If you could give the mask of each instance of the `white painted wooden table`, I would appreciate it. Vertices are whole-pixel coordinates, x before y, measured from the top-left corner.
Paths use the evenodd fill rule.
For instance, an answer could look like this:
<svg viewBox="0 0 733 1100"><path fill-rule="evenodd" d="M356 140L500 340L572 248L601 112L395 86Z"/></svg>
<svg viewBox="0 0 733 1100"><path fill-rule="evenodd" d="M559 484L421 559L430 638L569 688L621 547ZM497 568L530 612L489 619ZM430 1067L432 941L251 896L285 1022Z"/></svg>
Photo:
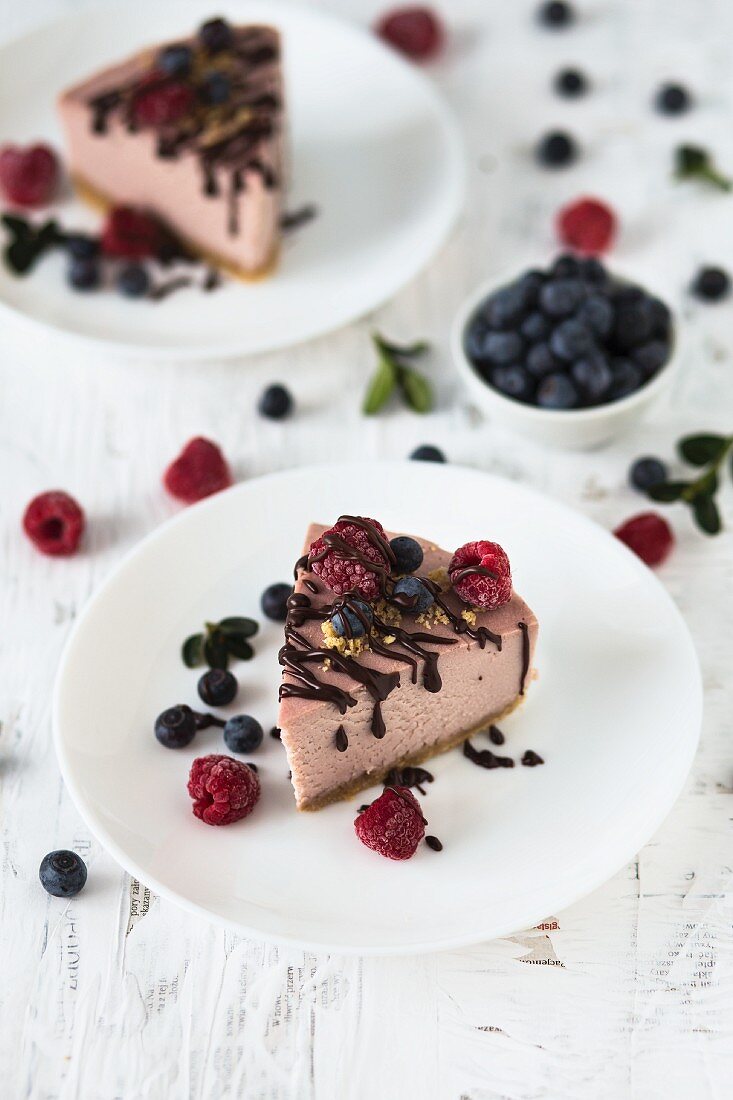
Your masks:
<svg viewBox="0 0 733 1100"><path fill-rule="evenodd" d="M707 709L702 744L688 786L663 827L632 863L590 897L521 935L458 952L406 960L344 959L277 949L221 932L142 892L92 840L63 789L51 747L50 694L59 655L77 611L127 549L176 510L160 486L160 470L190 435L202 432L220 441L241 478L342 454L347 458L405 455L422 440L441 444L452 459L534 484L611 526L644 505L624 485L628 461L641 451L668 454L682 431L733 428L732 304L693 307L683 289L700 260L733 267L733 199L670 183L671 147L685 137L711 144L723 166L733 172L733 8L723 0L577 0L586 15L577 29L552 36L533 27L530 0L443 0L453 29L453 48L433 73L457 112L469 149L470 202L456 233L429 270L376 316L303 347L245 362L188 367L128 365L58 347L54 339L4 322L0 336L0 829L0 1069L3 1097L72 1098L395 1098L446 1100L730 1097L733 1093L733 764L732 760L733 536L705 540L674 510L679 545L660 576L686 615L703 662ZM479 278L551 253L551 216L561 202L589 190L612 200L625 228L614 258L618 267L649 282L682 311L684 369L674 394L636 434L590 456L548 454L481 421L456 388L447 355L447 324L458 301ZM373 324L396 337L428 336L436 345L430 367L440 403L426 420L399 411L365 422L356 401L372 363L367 333ZM90 531L85 553L67 563L42 559L19 533L19 514L33 493L58 485L74 493L89 511ZM36 880L41 855L58 846L77 848L89 862L89 886L71 905L47 898ZM556 123L576 131L585 153L577 168L551 175L535 168L528 153L535 136ZM660 120L648 107L653 88L663 77L679 77L697 91L699 108L681 121ZM261 421L252 409L264 383L282 378L296 393L299 414L284 427ZM70 0L1 1L0 26L7 36L76 5ZM578 104L556 100L548 91L549 77L564 62L582 63L594 80L594 94ZM326 6L368 23L379 8L374 0L331 0Z"/></svg>

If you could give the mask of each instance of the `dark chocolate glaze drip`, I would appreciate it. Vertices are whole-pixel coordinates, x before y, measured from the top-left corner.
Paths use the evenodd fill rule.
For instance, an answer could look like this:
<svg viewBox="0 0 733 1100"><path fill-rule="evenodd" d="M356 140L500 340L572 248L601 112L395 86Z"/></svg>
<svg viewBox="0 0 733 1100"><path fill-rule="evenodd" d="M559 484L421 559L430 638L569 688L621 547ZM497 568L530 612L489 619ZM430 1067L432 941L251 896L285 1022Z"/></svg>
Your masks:
<svg viewBox="0 0 733 1100"><path fill-rule="evenodd" d="M489 727L488 734L489 739L495 746L502 746L505 742L505 737L502 731L496 725L492 725Z"/></svg>
<svg viewBox="0 0 733 1100"><path fill-rule="evenodd" d="M520 685L520 695L523 696L525 692L526 678L529 670L530 658L530 649L528 625L525 621L521 621L517 624L522 634L522 667Z"/></svg>
<svg viewBox="0 0 733 1100"><path fill-rule="evenodd" d="M318 585L314 582L307 578L303 579L303 585L313 594L317 594L319 590Z"/></svg>
<svg viewBox="0 0 733 1100"><path fill-rule="evenodd" d="M498 575L493 571L481 565L468 566L456 571L451 574L451 580L454 586L467 577L475 575L487 577L493 579L497 579Z"/></svg>
<svg viewBox="0 0 733 1100"><path fill-rule="evenodd" d="M533 767L544 764L544 759L533 750L527 750L523 755L521 761L522 765L530 767Z"/></svg>
<svg viewBox="0 0 733 1100"><path fill-rule="evenodd" d="M463 754L473 763L481 767L488 769L493 769L501 767L510 768L514 767L514 760L509 757L496 756L491 750L477 750L468 739L463 744Z"/></svg>
<svg viewBox="0 0 733 1100"><path fill-rule="evenodd" d="M280 124L281 101L272 84L276 77L262 69L278 60L278 49L268 38L266 29L254 27L243 31L235 31L235 44L227 52L228 72L231 88L228 101L213 108L201 105L200 88L193 78L189 84L195 94L192 107L181 119L156 128L156 153L162 159L174 159L188 151L197 155L201 164L203 193L210 198L219 196L218 170L225 169L230 173L227 195L229 234L236 235L239 231L239 197L245 185L246 173L258 173L266 189L275 189L279 182L276 172L262 157L262 143L273 135ZM129 133L137 132L136 102L139 96L169 84L172 78L155 75L154 62L151 68L120 87L108 89L88 100L93 133L102 136L108 132L111 116L116 114ZM215 125L223 136L212 142L212 114L215 110ZM217 57L211 59L211 68L217 68ZM195 64L194 74L201 68Z"/></svg>
<svg viewBox="0 0 733 1100"><path fill-rule="evenodd" d="M186 288L191 286L193 281L190 276L181 276L169 280L154 287L149 293L148 297L154 301L161 301L180 289Z"/></svg>
<svg viewBox="0 0 733 1100"><path fill-rule="evenodd" d="M401 768L393 768L388 772L383 781L385 786L396 786L410 788L415 787L421 794L426 795L424 785L434 781L434 775L422 767L408 766Z"/></svg>
<svg viewBox="0 0 733 1100"><path fill-rule="evenodd" d="M299 572L307 568L308 562L308 554L304 554L296 561L293 572L294 579L297 580Z"/></svg>
<svg viewBox="0 0 733 1100"><path fill-rule="evenodd" d="M343 725L339 725L335 735L335 743L336 747L339 752L345 752L348 747L348 737L344 728Z"/></svg>
<svg viewBox="0 0 733 1100"><path fill-rule="evenodd" d="M440 840L436 837L432 835L428 835L425 837L425 841L428 847L437 852L442 852L443 846Z"/></svg>

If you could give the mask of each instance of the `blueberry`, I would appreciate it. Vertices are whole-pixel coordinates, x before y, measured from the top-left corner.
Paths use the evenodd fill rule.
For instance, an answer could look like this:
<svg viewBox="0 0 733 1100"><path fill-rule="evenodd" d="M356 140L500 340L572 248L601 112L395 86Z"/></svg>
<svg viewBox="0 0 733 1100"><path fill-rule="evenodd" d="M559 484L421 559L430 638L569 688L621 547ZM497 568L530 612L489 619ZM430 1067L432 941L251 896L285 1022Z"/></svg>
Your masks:
<svg viewBox="0 0 733 1100"><path fill-rule="evenodd" d="M77 895L83 888L87 879L87 867L79 855L72 851L66 850L57 850L49 853L42 860L39 869L39 876L41 884L46 892L56 897L68 898Z"/></svg>
<svg viewBox="0 0 733 1100"><path fill-rule="evenodd" d="M604 287L608 284L609 278L607 270L601 261L594 257L588 257L580 260L580 274L583 279L600 287Z"/></svg>
<svg viewBox="0 0 733 1100"><path fill-rule="evenodd" d="M575 278L581 274L582 266L582 261L574 255L568 253L564 253L557 257L550 268L550 278Z"/></svg>
<svg viewBox="0 0 733 1100"><path fill-rule="evenodd" d="M571 24L575 18L574 8L564 0L547 0L537 9L537 18L544 26L555 29L563 28Z"/></svg>
<svg viewBox="0 0 733 1100"><path fill-rule="evenodd" d="M232 702L237 694L238 686L237 680L231 672L221 669L210 669L200 677L197 687L198 693L203 702L210 706L225 706Z"/></svg>
<svg viewBox="0 0 733 1100"><path fill-rule="evenodd" d="M668 361L670 354L670 347L668 342L661 340L653 340L639 346L631 351L631 358L636 365L640 367L645 377L649 378L654 374Z"/></svg>
<svg viewBox="0 0 733 1100"><path fill-rule="evenodd" d="M667 480L668 472L666 466L656 457L647 456L637 459L631 466L629 472L629 481L632 486L640 491L645 492L653 486Z"/></svg>
<svg viewBox="0 0 733 1100"><path fill-rule="evenodd" d="M629 359L623 358L616 358L612 363L613 381L609 397L612 401L628 396L643 386L644 378L639 367Z"/></svg>
<svg viewBox="0 0 733 1100"><path fill-rule="evenodd" d="M70 257L75 260L90 260L96 258L100 252L100 243L98 239L89 235L78 233L67 235L65 243L67 251Z"/></svg>
<svg viewBox="0 0 733 1100"><path fill-rule="evenodd" d="M539 310L529 314L527 318L522 323L520 331L522 336L531 343L535 343L544 340L548 335L550 331L550 324L545 316Z"/></svg>
<svg viewBox="0 0 733 1100"><path fill-rule="evenodd" d="M223 18L215 18L204 23L199 30L198 35L201 43L208 53L212 54L220 52L231 47L234 40L233 29Z"/></svg>
<svg viewBox="0 0 733 1100"><path fill-rule="evenodd" d="M586 404L595 405L603 402L609 394L613 381L613 373L604 355L600 351L596 351L578 360L572 364L570 372L572 379L581 393Z"/></svg>
<svg viewBox="0 0 733 1100"><path fill-rule="evenodd" d="M197 729L195 713L185 703L170 708L161 713L156 720L154 730L156 737L161 744L168 748L181 748L186 746L192 741Z"/></svg>
<svg viewBox="0 0 733 1100"><path fill-rule="evenodd" d="M537 378L541 377L558 369L559 365L552 353L548 344L544 343L538 343L533 346L528 353L525 360L527 368L532 375Z"/></svg>
<svg viewBox="0 0 733 1100"><path fill-rule="evenodd" d="M202 85L201 91L203 99L208 103L214 105L220 105L225 103L229 99L231 92L231 83L228 77L223 73L215 71L205 75Z"/></svg>
<svg viewBox="0 0 733 1100"><path fill-rule="evenodd" d="M415 614L421 614L428 610L434 603L434 596L421 579L414 577L405 577L397 581L394 587L394 595L403 595L410 598L415 598L415 604L409 609Z"/></svg>
<svg viewBox="0 0 733 1100"><path fill-rule="evenodd" d="M628 351L633 348L648 341L652 334L654 322L653 311L647 299L643 298L637 302L622 303L616 312L612 335L614 344L620 351Z"/></svg>
<svg viewBox="0 0 733 1100"><path fill-rule="evenodd" d="M186 77L190 72L193 56L190 46L178 44L166 47L158 54L157 67L167 75L173 77Z"/></svg>
<svg viewBox="0 0 733 1100"><path fill-rule="evenodd" d="M409 456L411 460L441 463L445 463L447 460L443 452L436 446L429 444L423 444L414 449Z"/></svg>
<svg viewBox="0 0 733 1100"><path fill-rule="evenodd" d="M516 400L526 402L531 400L534 392L534 383L527 369L519 365L514 365L497 367L491 374L491 384L501 393Z"/></svg>
<svg viewBox="0 0 733 1100"><path fill-rule="evenodd" d="M491 362L500 365L511 363L520 358L523 351L523 342L520 336L515 332L489 331L486 336L484 342L484 357Z"/></svg>
<svg viewBox="0 0 733 1100"><path fill-rule="evenodd" d="M655 107L660 113L668 115L678 115L686 112L691 106L692 102L690 94L681 84L670 83L661 86L656 93L654 99Z"/></svg>
<svg viewBox="0 0 733 1100"><path fill-rule="evenodd" d="M90 290L95 289L99 286L101 279L101 273L99 264L96 258L86 259L79 259L73 258L69 266L68 275L69 284L76 290Z"/></svg>
<svg viewBox="0 0 733 1100"><path fill-rule="evenodd" d="M550 349L557 358L570 362L580 358L595 349L595 340L592 331L579 320L572 318L560 323L554 330L550 339Z"/></svg>
<svg viewBox="0 0 733 1100"><path fill-rule="evenodd" d="M557 278L548 282L542 289L540 293L540 303L543 310L546 314L554 318L566 317L575 312L586 295L586 289L581 281L576 278Z"/></svg>
<svg viewBox="0 0 733 1100"><path fill-rule="evenodd" d="M671 313L667 306L660 300L656 298L650 298L648 306L652 320L653 331L653 335L659 338L665 339L669 337L671 326Z"/></svg>
<svg viewBox="0 0 733 1100"><path fill-rule="evenodd" d="M554 79L553 84L554 89L559 95L570 98L581 96L587 91L588 85L587 79L583 73L575 69L568 68L560 71Z"/></svg>
<svg viewBox="0 0 733 1100"><path fill-rule="evenodd" d="M577 407L580 402L578 391L570 378L564 373L556 372L545 377L538 387L536 401L538 406L546 409L559 410L568 410Z"/></svg>
<svg viewBox="0 0 733 1100"><path fill-rule="evenodd" d="M505 329L510 328L518 324L531 306L531 295L526 286L519 283L514 283L500 289L490 296L484 306L484 316L490 326L496 329Z"/></svg>
<svg viewBox="0 0 733 1100"><path fill-rule="evenodd" d="M479 316L475 316L470 322L464 334L464 350L469 359L475 362L482 362L484 357L484 340L489 330L486 320Z"/></svg>
<svg viewBox="0 0 733 1100"><path fill-rule="evenodd" d="M282 582L278 582L267 587L263 592L261 598L261 608L264 615L273 621L284 622L287 617L287 601L293 591L292 585Z"/></svg>
<svg viewBox="0 0 733 1100"><path fill-rule="evenodd" d="M415 572L422 564L424 556L423 551L419 543L415 540L406 536L400 536L390 540L390 545L396 558L395 571L402 574Z"/></svg>
<svg viewBox="0 0 733 1100"><path fill-rule="evenodd" d="M716 302L726 297L730 291L730 278L726 271L718 267L708 266L700 269L693 282L691 288L692 293L698 298L710 302Z"/></svg>
<svg viewBox="0 0 733 1100"><path fill-rule="evenodd" d="M358 638L367 633L367 625L373 621L373 612L371 606L362 600L358 599L349 599L349 605L334 613L331 620L333 627L339 637Z"/></svg>
<svg viewBox="0 0 733 1100"><path fill-rule="evenodd" d="M606 339L609 335L613 326L614 314L612 305L608 298L604 297L600 294L594 293L581 303L575 315L576 319L588 327L594 334L602 339Z"/></svg>
<svg viewBox="0 0 733 1100"><path fill-rule="evenodd" d="M278 420L288 417L292 411L294 402L291 393L281 384L272 384L263 391L258 403L258 412L267 418Z"/></svg>
<svg viewBox="0 0 733 1100"><path fill-rule="evenodd" d="M261 724L251 716L245 715L238 715L228 719L225 724L223 734L224 740L228 749L232 752L239 753L251 753L261 746L263 738L263 730Z"/></svg>
<svg viewBox="0 0 733 1100"><path fill-rule="evenodd" d="M567 133L560 131L553 131L542 137L537 144L535 151L536 158L543 166L555 168L567 166L577 158L578 152L577 146L573 138Z"/></svg>
<svg viewBox="0 0 733 1100"><path fill-rule="evenodd" d="M146 269L141 264L131 263L122 268L117 277L116 285L121 294L130 298L141 298L147 295L150 287L150 278Z"/></svg>

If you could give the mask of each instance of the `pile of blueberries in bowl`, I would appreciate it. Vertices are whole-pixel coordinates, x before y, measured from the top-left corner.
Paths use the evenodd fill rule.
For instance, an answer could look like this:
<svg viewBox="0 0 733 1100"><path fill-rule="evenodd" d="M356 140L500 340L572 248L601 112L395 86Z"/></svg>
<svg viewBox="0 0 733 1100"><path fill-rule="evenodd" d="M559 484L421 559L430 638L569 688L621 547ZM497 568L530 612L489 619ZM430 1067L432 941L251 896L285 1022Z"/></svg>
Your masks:
<svg viewBox="0 0 733 1100"><path fill-rule="evenodd" d="M461 311L454 334L454 357L467 375L485 392L495 413L494 396L534 414L535 435L539 416L574 413L576 418L597 423L586 439L569 438L569 443L594 443L613 434L610 417L603 415L615 405L630 406L658 381L673 351L673 326L669 309L662 301L638 285L613 277L598 259L561 255L547 270L530 269L509 283L480 291ZM517 427L517 417L509 417Z"/></svg>

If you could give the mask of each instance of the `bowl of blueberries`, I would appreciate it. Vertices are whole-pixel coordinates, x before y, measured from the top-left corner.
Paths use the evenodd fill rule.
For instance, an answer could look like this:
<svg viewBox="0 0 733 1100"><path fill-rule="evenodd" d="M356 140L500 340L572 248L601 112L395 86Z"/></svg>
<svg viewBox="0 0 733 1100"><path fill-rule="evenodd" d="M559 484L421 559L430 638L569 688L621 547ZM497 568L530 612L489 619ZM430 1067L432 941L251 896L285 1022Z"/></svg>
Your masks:
<svg viewBox="0 0 733 1100"><path fill-rule="evenodd" d="M575 449L602 445L634 424L670 379L675 330L668 307L645 288L612 275L598 259L561 254L547 269L531 268L509 282L493 280L477 289L460 309L452 330L452 356L476 403L489 414L539 441Z"/></svg>

